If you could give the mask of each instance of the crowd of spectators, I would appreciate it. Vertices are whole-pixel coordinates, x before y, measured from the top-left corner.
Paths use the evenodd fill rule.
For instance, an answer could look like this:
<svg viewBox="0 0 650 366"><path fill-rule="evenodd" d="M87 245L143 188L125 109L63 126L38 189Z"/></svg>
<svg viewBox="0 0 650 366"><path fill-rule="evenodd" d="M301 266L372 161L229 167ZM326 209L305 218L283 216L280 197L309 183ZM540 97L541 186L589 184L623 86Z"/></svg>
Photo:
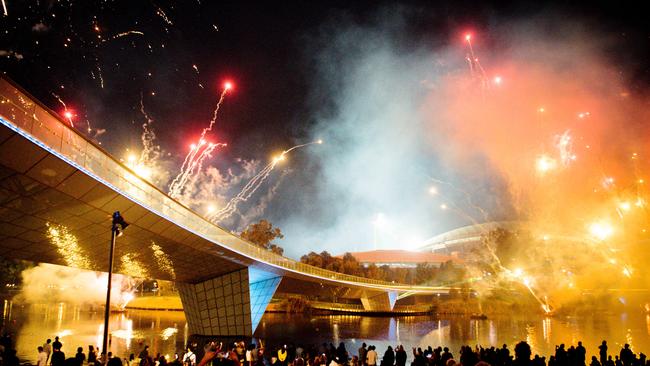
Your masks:
<svg viewBox="0 0 650 366"><path fill-rule="evenodd" d="M635 354L627 343L618 353L610 353L607 342L603 341L598 347L597 355L587 359L587 351L582 342L567 347L563 344L556 346L554 353L547 356L533 355L531 348L526 342L518 342L512 352L505 344L500 347L462 346L456 355L447 347L412 348L408 352L401 344L394 347L388 346L380 355L375 346L364 343L358 350L348 350L342 342L337 348L331 343L324 343L318 346L308 346L289 344L284 344L279 347L267 348L254 344L239 342L226 345L220 342L207 342L203 348L194 344L188 347L180 354L174 354L172 360L161 354L151 352L148 345L142 345L140 351L123 358L114 355L110 352L98 354L97 350L91 345L85 350L81 347L76 347L76 353L66 356L60 339L55 336L54 341L47 339L42 346L37 347L36 366L236 366L434 366L650 366L650 362L643 353ZM19 361L10 334L5 334L0 339L0 366L16 366L29 363Z"/></svg>

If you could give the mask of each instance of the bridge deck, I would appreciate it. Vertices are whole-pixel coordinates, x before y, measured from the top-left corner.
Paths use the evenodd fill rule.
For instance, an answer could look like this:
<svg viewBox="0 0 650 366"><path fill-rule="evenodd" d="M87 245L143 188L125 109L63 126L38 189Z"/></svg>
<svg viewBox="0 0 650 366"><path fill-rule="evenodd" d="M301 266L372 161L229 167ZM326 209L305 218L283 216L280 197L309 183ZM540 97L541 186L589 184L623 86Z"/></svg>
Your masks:
<svg viewBox="0 0 650 366"><path fill-rule="evenodd" d="M131 224L126 235L119 238L116 250L117 272L128 274L192 283L250 266L280 275L313 282L381 290L433 293L448 290L444 288L401 285L328 271L277 255L251 244L212 223L168 196L115 159L94 143L69 126L55 114L8 80L0 78L0 255L102 271L107 260L110 235L110 214L118 209Z"/></svg>

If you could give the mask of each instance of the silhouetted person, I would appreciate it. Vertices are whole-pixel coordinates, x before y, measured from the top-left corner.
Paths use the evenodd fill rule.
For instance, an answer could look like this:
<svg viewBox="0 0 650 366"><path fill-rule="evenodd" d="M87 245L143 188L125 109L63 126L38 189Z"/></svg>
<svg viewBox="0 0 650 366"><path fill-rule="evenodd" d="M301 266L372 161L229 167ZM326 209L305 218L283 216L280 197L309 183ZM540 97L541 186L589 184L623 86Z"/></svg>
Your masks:
<svg viewBox="0 0 650 366"><path fill-rule="evenodd" d="M388 346L387 350L385 352L381 362L381 366L393 366L395 361L395 355L391 346Z"/></svg>
<svg viewBox="0 0 650 366"><path fill-rule="evenodd" d="M54 342L52 343L52 347L53 349L57 349L61 350L62 348L62 344L59 340L59 338L60 337L56 336Z"/></svg>
<svg viewBox="0 0 650 366"><path fill-rule="evenodd" d="M516 345L514 350L515 354L515 359L513 364L519 366L526 366L530 365L530 360L532 352L529 344L524 341L521 341Z"/></svg>
<svg viewBox="0 0 650 366"><path fill-rule="evenodd" d="M108 359L107 366L122 366L122 362L120 357L112 357Z"/></svg>
<svg viewBox="0 0 650 366"><path fill-rule="evenodd" d="M579 340L578 345L575 349L576 362L581 366L585 366L586 362L586 350L581 341L580 342Z"/></svg>
<svg viewBox="0 0 650 366"><path fill-rule="evenodd" d="M348 355L347 351L343 342L341 342L336 350L336 355L337 355L339 359L339 363L347 365L348 361Z"/></svg>
<svg viewBox="0 0 650 366"><path fill-rule="evenodd" d="M395 358L396 366L405 366L406 364L407 358L407 354L402 345L400 345L397 349L395 353Z"/></svg>
<svg viewBox="0 0 650 366"><path fill-rule="evenodd" d="M631 366L634 359L634 355L632 351L629 347L630 347L629 344L625 344L623 349L621 349L620 354L620 359L624 366Z"/></svg>
<svg viewBox="0 0 650 366"><path fill-rule="evenodd" d="M607 354L608 348L607 343L604 339L601 344L598 348L599 348L599 352L600 360L601 365L605 366L607 362Z"/></svg>
<svg viewBox="0 0 650 366"><path fill-rule="evenodd" d="M96 362L97 357L96 356L96 352L94 348L94 346L90 345L88 347L88 358L87 356L88 362L91 366L92 365Z"/></svg>
<svg viewBox="0 0 650 366"><path fill-rule="evenodd" d="M80 365L83 365L84 361L85 363L86 356L83 352L83 348L82 347L78 347L77 350L75 357Z"/></svg>
<svg viewBox="0 0 650 366"><path fill-rule="evenodd" d="M16 355L16 350L12 348L5 348L3 363L4 366L19 366L20 362L17 356Z"/></svg>
<svg viewBox="0 0 650 366"><path fill-rule="evenodd" d="M453 354L450 352L448 347L444 347L443 350L443 351L440 355L440 364L444 366L446 366L448 360L453 359Z"/></svg>
<svg viewBox="0 0 650 366"><path fill-rule="evenodd" d="M560 345L556 347L555 358L556 358L556 362L558 366L568 366L568 357L567 353L565 349L565 345L564 344L560 344Z"/></svg>
<svg viewBox="0 0 650 366"><path fill-rule="evenodd" d="M597 357L596 356L592 356L590 365L588 366L602 366Z"/></svg>
<svg viewBox="0 0 650 366"><path fill-rule="evenodd" d="M64 352L61 351L61 349L53 346L53 352L51 356L51 365L54 366L64 366L65 364L65 356Z"/></svg>
<svg viewBox="0 0 650 366"><path fill-rule="evenodd" d="M364 366L368 363L366 363L367 347L366 343L364 342L358 351L359 360L359 364L360 366Z"/></svg>

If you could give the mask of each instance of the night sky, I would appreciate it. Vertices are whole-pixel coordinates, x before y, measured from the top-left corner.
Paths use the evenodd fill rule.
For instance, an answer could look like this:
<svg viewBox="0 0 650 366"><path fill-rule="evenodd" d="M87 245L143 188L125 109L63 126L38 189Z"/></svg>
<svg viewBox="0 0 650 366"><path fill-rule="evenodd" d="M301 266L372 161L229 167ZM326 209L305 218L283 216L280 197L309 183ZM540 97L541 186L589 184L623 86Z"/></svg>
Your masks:
<svg viewBox="0 0 650 366"><path fill-rule="evenodd" d="M225 80L231 80L235 86L223 103L211 141L229 143L212 158L211 164L223 171L229 169L240 175L242 159L257 161L264 165L272 155L291 146L319 138L314 131L320 120L328 118L327 110L337 106L330 92L321 88L317 74L322 67L321 50L333 47L328 43L340 24L381 28L389 14L400 13L404 23L396 31L405 51L428 45L433 49L457 43L467 29L478 34L484 47L498 50L501 45L491 31L513 21L521 22L551 19L564 24L580 24L599 37L606 36L598 50L610 63L620 66L620 76L634 91L645 94L650 81L649 36L647 17L637 2L596 1L577 5L514 2L434 1L387 2L365 1L285 1L263 2L194 0L176 1L163 0L151 1L124 0L104 1L5 0L8 14L0 17L0 70L53 110L61 113L64 109L57 96L75 113L74 125L86 134L89 123L92 129L90 136L118 158L124 157L125 149L139 149L143 118L140 109L141 96L147 113L154 118L157 142L167 154L172 177L191 143L210 119ZM281 226L295 215L309 217L327 227L337 212L324 212L314 201L322 188L318 183L324 173L318 160L308 153L299 153L276 175L270 178L261 195L276 195L255 219L266 217ZM296 256L308 250L328 249L306 244L302 235L287 225L288 254ZM431 235L468 223L461 218L433 218L438 223L428 229ZM247 223L242 218L223 225L238 231ZM332 246L332 251L370 248L362 245L358 248ZM279 182L276 193L269 190ZM453 171L444 176L456 177Z"/></svg>

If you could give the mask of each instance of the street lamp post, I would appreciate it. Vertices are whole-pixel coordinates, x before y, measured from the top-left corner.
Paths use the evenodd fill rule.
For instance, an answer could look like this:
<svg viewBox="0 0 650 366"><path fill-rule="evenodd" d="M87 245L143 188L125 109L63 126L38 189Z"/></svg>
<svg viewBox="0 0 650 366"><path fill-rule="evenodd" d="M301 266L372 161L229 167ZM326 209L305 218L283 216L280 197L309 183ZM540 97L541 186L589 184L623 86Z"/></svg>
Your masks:
<svg viewBox="0 0 650 366"><path fill-rule="evenodd" d="M107 291L105 308L104 325L103 339L101 352L107 356L109 323L112 280L114 253L116 238L121 235L124 230L128 225L124 220L119 211L114 211L112 218L111 241L109 255L108 277L107 286Z"/></svg>

